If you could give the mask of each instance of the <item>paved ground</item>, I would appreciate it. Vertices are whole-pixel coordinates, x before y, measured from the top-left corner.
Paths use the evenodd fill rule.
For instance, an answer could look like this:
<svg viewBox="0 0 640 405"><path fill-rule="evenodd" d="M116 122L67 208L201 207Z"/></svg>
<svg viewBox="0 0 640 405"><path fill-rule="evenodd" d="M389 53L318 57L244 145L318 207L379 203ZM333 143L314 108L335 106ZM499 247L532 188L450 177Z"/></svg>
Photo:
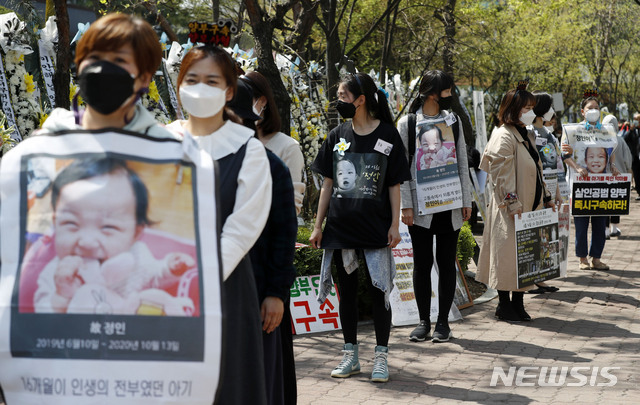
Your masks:
<svg viewBox="0 0 640 405"><path fill-rule="evenodd" d="M341 360L342 334L338 332L299 336L294 338L298 380L299 404L441 404L466 402L482 404L502 403L587 404L640 404L640 236L640 204L633 199L631 215L621 218L622 237L607 241L602 259L612 267L610 271L579 271L577 258L570 256L568 277L548 283L561 288L558 292L539 295L525 294L525 307L534 320L530 323L510 324L495 320L493 314L497 304L495 300L462 310L464 320L451 325L455 338L448 343L434 344L430 342L414 343L407 340L412 327L392 327L389 353L390 381L386 383L369 382L375 341L373 325L362 325L359 332L362 373L346 379L331 379L330 372ZM494 367L502 367L507 375L511 366L538 368L520 370L524 383L532 386L507 386L499 379L494 387L490 384ZM540 386L537 376L541 374L548 376L552 367L568 367L569 373L561 386ZM617 381L614 386L597 386L612 382L611 373ZM602 375L603 367L620 367L606 370Z"/></svg>

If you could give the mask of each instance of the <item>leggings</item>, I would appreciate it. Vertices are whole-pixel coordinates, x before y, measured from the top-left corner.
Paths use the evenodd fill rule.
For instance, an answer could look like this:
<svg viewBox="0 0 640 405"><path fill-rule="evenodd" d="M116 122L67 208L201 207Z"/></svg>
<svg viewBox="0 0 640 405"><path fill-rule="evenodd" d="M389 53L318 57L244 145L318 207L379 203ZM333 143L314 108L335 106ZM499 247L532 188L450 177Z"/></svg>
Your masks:
<svg viewBox="0 0 640 405"><path fill-rule="evenodd" d="M339 314L342 326L342 330L345 343L357 344L358 303L358 270L353 271L351 274L347 274L342 261L342 254L341 250L336 250L333 255L334 259L334 263L337 269L338 288L340 296ZM368 268L365 268L368 284L370 296L372 301L374 325L376 337L377 346L388 346L391 323L391 310L385 307L385 293L373 285L369 273ZM362 257L362 251L358 250L359 257Z"/></svg>
<svg viewBox="0 0 640 405"><path fill-rule="evenodd" d="M412 240L414 264L413 275L413 283L416 300L421 320L429 322L430 318L432 284L431 279L431 271L434 262L433 247L433 236L436 240L437 250L435 259L438 266L439 272L438 301L439 305L438 322L447 322L449 313L454 297L456 285L456 253L459 230L436 233L430 229L415 225L408 228Z"/></svg>

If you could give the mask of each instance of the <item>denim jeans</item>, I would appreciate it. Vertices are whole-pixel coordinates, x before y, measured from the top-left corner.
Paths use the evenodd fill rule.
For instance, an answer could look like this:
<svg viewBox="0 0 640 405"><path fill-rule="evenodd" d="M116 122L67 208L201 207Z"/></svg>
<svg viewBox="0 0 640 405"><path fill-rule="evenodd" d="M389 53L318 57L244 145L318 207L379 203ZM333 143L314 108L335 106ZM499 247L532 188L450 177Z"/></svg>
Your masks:
<svg viewBox="0 0 640 405"><path fill-rule="evenodd" d="M588 234L589 220L591 220L591 244L589 250L588 255L594 258L601 258L605 243L605 233L607 216L586 216L582 217L574 216L575 232L575 246L576 256L582 258L587 257L587 252L588 242L587 244Z"/></svg>

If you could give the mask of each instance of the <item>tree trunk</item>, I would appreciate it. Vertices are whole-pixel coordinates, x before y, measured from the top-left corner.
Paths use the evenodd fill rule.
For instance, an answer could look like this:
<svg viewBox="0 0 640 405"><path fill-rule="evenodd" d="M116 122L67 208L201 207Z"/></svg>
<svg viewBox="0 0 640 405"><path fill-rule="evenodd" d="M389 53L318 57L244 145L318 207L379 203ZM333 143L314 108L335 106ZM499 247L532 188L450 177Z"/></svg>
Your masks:
<svg viewBox="0 0 640 405"><path fill-rule="evenodd" d="M145 1L141 4L154 16L155 16L158 23L162 29L167 35L171 43L172 42L179 42L178 38L176 34L168 20L163 16L157 8L155 1Z"/></svg>
<svg viewBox="0 0 640 405"><path fill-rule="evenodd" d="M447 0L443 8L437 11L436 17L443 23L444 27L445 35L442 55L443 61L443 70L455 79L454 71L455 61L454 63L455 47L456 23L455 10L456 0ZM475 136L469 114L462 105L455 88L452 94L453 97L452 110L460 117L466 143L468 144L475 145Z"/></svg>
<svg viewBox="0 0 640 405"><path fill-rule="evenodd" d="M282 122L281 131L288 134L290 131L290 110L291 100L286 88L283 83L273 57L272 39L273 35L273 27L270 21L265 19L257 0L244 0L255 40L255 49L258 61L258 70L268 81L274 94Z"/></svg>
<svg viewBox="0 0 640 405"><path fill-rule="evenodd" d="M380 77L381 87L385 88L386 84L386 71L387 63L392 47L393 34L395 30L395 26L399 8L399 3L397 3L393 12L393 16L392 19L389 13L386 17L385 32L384 41L383 45L380 69ZM392 6L392 0L388 0L388 7Z"/></svg>
<svg viewBox="0 0 640 405"><path fill-rule="evenodd" d="M54 2L58 35L57 53L55 71L53 80L55 91L55 101L56 107L69 109L70 105L70 63L71 55L70 44L69 19L66 0L55 0Z"/></svg>
<svg viewBox="0 0 640 405"><path fill-rule="evenodd" d="M327 78L327 90L326 94L329 101L333 103L336 99L336 95L340 79L338 67L342 58L341 51L341 44L338 30L336 26L336 16L337 0L321 0L321 8L324 24L326 29L325 33L326 39L326 54L325 58ZM338 117L333 108L329 108L328 126L329 131L338 125Z"/></svg>
<svg viewBox="0 0 640 405"><path fill-rule="evenodd" d="M307 2L301 2L293 6L295 26L294 27L293 33L288 36L285 41L286 44L297 53L300 54L308 50L306 46L307 41L311 34L315 20L315 15L318 6L318 2L314 2L310 4Z"/></svg>
<svg viewBox="0 0 640 405"><path fill-rule="evenodd" d="M214 24L215 22L216 24L220 17L220 0L212 0L212 4L213 20Z"/></svg>

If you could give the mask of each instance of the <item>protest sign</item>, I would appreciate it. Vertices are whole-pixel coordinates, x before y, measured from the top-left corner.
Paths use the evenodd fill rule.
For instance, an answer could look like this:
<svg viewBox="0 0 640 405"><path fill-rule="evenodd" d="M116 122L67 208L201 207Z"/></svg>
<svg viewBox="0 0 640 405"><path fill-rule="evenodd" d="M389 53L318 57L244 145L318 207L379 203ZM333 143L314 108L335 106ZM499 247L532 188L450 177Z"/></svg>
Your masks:
<svg viewBox="0 0 640 405"><path fill-rule="evenodd" d="M301 334L325 331L337 330L341 329L341 325L338 312L339 308L339 299L335 285L334 285L323 303L319 304L317 299L320 280L320 275L297 277L290 290L290 310L295 334Z"/></svg>
<svg viewBox="0 0 640 405"><path fill-rule="evenodd" d="M571 214L575 216L606 216L629 215L629 199L631 188L631 174L622 174L618 176L614 176L610 174L590 174L583 178L574 172L572 184Z"/></svg>
<svg viewBox="0 0 640 405"><path fill-rule="evenodd" d="M462 194L460 178L458 171L456 147L452 124L457 119L451 114L443 118L433 119L420 119L416 125L415 153L416 171L416 190L418 202L418 215L430 214L462 207Z"/></svg>
<svg viewBox="0 0 640 405"><path fill-rule="evenodd" d="M135 404L212 404L216 392L220 372L222 319L220 297L221 275L218 248L213 161L209 155L173 139L155 139L124 131L70 131L28 138L3 157L0 172L1 267L0 278L0 381L8 404L80 404L84 403Z"/></svg>
<svg viewBox="0 0 640 405"><path fill-rule="evenodd" d="M558 213L551 208L547 209L527 212L515 216L515 227L516 235L515 246L517 254L518 289L560 276L560 260L558 232Z"/></svg>

